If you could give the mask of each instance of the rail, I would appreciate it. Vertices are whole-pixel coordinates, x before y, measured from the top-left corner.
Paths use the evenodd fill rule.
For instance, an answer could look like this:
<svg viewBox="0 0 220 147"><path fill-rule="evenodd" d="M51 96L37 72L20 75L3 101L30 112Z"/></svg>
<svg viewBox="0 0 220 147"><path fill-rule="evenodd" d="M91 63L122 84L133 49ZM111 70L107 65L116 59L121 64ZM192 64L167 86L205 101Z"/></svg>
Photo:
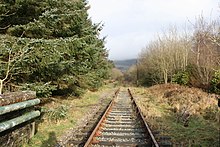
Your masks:
<svg viewBox="0 0 220 147"><path fill-rule="evenodd" d="M156 140L148 124L147 123L144 119L144 117L142 113L135 100L129 88L128 91L132 101L133 101L133 103L137 110L139 115L140 115L145 125L145 127L146 127L149 134L152 140L155 147L159 147L159 145Z"/></svg>
<svg viewBox="0 0 220 147"><path fill-rule="evenodd" d="M159 147L159 145L156 140L149 126L146 121L145 121L140 109L137 105L133 96L131 92L128 88L128 92L133 106L131 107L135 108L135 110L136 114L139 119L134 119L129 118L131 113L129 113L135 111L133 110L127 110L130 109L129 105L125 105L129 103L123 102L124 100L117 100L116 97L112 100L105 112L97 124L95 128L92 132L84 146L84 147L88 147L92 144L101 144L101 143L105 145L116 145L121 143L121 144L129 146L129 144L135 145L142 144L150 146ZM124 142L115 142L111 140L108 144L108 139L105 139L107 140L103 142L101 141L97 141L95 138L100 136L101 129L103 132L103 126L109 126L107 127L111 126L117 127L121 126L122 128L125 127L131 126L131 128L141 131L141 133L137 133L133 132L133 135L134 139L137 138L137 143L131 140L131 141L126 142L126 139L130 137L131 136L126 136L120 135L122 136L107 135L105 133L105 137L107 136L107 137L111 136L116 137L116 139L120 138L121 139L125 138ZM121 119L125 119L123 121L119 122L120 121L114 122L114 118L109 118L115 115ZM144 126L139 126L146 128L143 130L138 128L134 128L138 126L132 126L134 124L140 124L144 124ZM117 95L120 94L119 89L115 94ZM118 101L122 101L121 105ZM143 135L143 133L147 134L148 135ZM119 109L124 109L120 111L119 110ZM143 132L144 130L147 132ZM117 107L115 106L118 105ZM111 114L112 116L109 115Z"/></svg>

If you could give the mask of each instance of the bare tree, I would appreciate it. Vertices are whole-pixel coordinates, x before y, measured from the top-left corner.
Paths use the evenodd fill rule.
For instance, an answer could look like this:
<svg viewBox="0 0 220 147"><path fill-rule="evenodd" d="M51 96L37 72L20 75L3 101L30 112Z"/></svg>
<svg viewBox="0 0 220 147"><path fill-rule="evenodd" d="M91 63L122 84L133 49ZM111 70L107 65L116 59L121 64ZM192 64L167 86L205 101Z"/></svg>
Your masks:
<svg viewBox="0 0 220 147"><path fill-rule="evenodd" d="M184 72L186 71L190 73L190 79L192 85L197 87L208 88L209 85L214 73L215 72L220 69L220 24L219 20L214 20L207 22L201 15L196 21L195 25L193 25L193 32L191 35L187 30L183 33L177 30L176 27L171 27L168 31L157 37L155 41L150 42L148 46L143 50L139 56L139 68L142 75L156 77L157 82L163 81L163 83L168 83L171 79L173 75L179 72ZM152 76L153 73L157 76Z"/></svg>
<svg viewBox="0 0 220 147"><path fill-rule="evenodd" d="M162 36L158 36L158 40L151 42L141 54L139 58L142 58L141 62L147 70L148 72L151 71L159 72L159 76L160 78L158 79L162 79L165 84L171 79L172 75L176 73L178 71L185 71L188 64L188 61L189 49L191 45L189 39L189 38L191 38L186 35L179 35L176 28L172 27L173 28L169 29L168 33L164 33Z"/></svg>
<svg viewBox="0 0 220 147"><path fill-rule="evenodd" d="M218 40L219 32L219 23L218 25L216 21L211 21L209 22L205 21L204 17L200 16L197 20L194 26L193 42L193 46L191 52L191 57L190 61L195 67L193 74L198 83L198 85L197 86L205 88L209 85L210 81L215 70L219 69L219 60L220 56L219 45L219 38Z"/></svg>
<svg viewBox="0 0 220 147"><path fill-rule="evenodd" d="M23 46L19 46L18 43L20 40L21 39L17 39L17 41L13 40L14 42L11 47L11 49L3 45L5 44L0 44L2 45L1 47L2 49L0 55L0 64L2 68L1 70L0 81L0 94L4 93L3 92L4 83L8 80L10 80L14 73L13 72L12 74L13 70L18 62L21 61L24 56L28 52L30 48L28 47L29 43L27 43ZM11 44L11 42L7 42L10 44Z"/></svg>

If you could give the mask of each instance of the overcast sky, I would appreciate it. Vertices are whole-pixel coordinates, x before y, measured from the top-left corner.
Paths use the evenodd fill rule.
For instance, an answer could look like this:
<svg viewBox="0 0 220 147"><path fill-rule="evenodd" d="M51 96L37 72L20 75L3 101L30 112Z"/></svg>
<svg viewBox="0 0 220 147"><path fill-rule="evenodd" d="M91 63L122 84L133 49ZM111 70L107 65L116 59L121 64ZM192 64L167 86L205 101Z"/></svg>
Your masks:
<svg viewBox="0 0 220 147"><path fill-rule="evenodd" d="M220 13L220 7L219 9L220 1L218 0L88 0L91 7L89 11L89 14L95 24L101 22L105 25L101 33L101 36L107 36L106 41L106 47L109 51L109 58L113 60L126 59L136 58L142 49L146 46L148 42L154 39L157 34L166 30L172 25L176 25L181 28L190 22L194 22L195 18L202 14L205 18L219 19Z"/></svg>

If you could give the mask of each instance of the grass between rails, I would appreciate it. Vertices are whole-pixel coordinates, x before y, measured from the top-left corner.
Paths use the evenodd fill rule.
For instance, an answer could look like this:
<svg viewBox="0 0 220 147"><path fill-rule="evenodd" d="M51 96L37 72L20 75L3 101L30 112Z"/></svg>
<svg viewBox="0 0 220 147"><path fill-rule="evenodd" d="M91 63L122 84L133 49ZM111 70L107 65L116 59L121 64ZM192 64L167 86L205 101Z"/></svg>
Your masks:
<svg viewBox="0 0 220 147"><path fill-rule="evenodd" d="M215 99L215 95L206 93L201 90L197 89L184 87L177 85L161 85L148 88L132 88L133 92L136 97L139 106L146 117L146 121L150 123L151 129L160 131L160 135L167 135L171 137L174 146L198 146L207 147L211 146L214 147L218 147L220 143L219 128L220 124L219 123L220 112L217 106L217 100ZM184 125L187 119L187 124L185 127Z"/></svg>
<svg viewBox="0 0 220 147"><path fill-rule="evenodd" d="M59 115L58 119L51 120L49 116L44 116L44 121L38 125L38 131L35 135L29 142L29 144L24 144L23 147L44 147L53 146L55 145L58 138L59 138L69 130L72 128L77 127L77 122L90 112L90 110L93 106L98 104L100 100L104 95L108 95L113 89L109 85L100 89L99 91L95 92L88 91L82 98L76 98L68 97L68 99L59 99L55 102L53 102L44 106L47 109L54 109L62 107L61 113L57 114ZM51 116L57 115L54 112ZM62 118L64 119L59 119L59 117L61 118L65 115L66 116Z"/></svg>

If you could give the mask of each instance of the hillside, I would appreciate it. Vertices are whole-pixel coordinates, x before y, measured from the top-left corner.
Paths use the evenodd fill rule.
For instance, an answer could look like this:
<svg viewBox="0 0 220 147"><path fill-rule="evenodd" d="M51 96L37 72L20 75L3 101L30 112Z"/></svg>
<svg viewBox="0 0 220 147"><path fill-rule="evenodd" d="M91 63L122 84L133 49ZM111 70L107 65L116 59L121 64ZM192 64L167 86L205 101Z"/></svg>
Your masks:
<svg viewBox="0 0 220 147"><path fill-rule="evenodd" d="M115 67L119 69L124 72L125 71L131 66L136 64L137 59L128 59L126 60L115 60L113 61L115 65Z"/></svg>

